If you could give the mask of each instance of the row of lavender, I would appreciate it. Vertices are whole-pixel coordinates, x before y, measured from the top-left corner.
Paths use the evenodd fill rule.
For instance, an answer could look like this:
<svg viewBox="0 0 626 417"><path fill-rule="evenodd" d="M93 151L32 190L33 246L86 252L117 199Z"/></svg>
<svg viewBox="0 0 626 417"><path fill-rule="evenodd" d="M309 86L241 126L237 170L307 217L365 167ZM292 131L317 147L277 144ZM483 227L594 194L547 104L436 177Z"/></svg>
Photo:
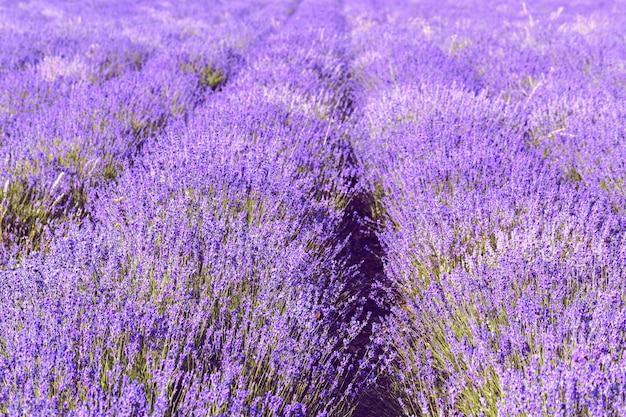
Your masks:
<svg viewBox="0 0 626 417"><path fill-rule="evenodd" d="M352 38L364 52L357 62L368 89L363 112L360 154L372 187L381 197L380 212L387 225L381 236L387 250L386 273L406 299L379 334L389 348L388 365L396 376L395 389L406 415L579 416L614 416L626 414L626 242L625 238L626 216L626 107L626 24L624 2L606 2L603 7L502 2L496 7L454 8L425 10L422 3L371 25L380 12L365 5L361 12L372 17Z"/></svg>
<svg viewBox="0 0 626 417"><path fill-rule="evenodd" d="M25 21L55 13L52 23L14 36L30 46L40 43L32 62L7 62L3 69L12 80L6 97L11 103L3 111L3 242L3 262L0 288L0 413L8 415L207 415L286 416L350 414L360 385L348 377L356 365L346 349L363 324L357 317L345 324L336 320L351 301L343 288L353 272L342 264L334 232L349 195L348 178L352 177L343 130L337 127L343 105L342 39L322 42L323 34L341 31L339 13L330 6L321 16L316 4L246 4L219 9L165 10L147 5L125 12L130 19L110 28L105 10L101 25L82 25L72 7L29 13ZM69 205L73 188L81 189L80 208ZM125 44L108 37L115 28L131 39ZM309 31L297 30L305 22L320 22ZM152 26L140 14L146 13L158 20ZM72 44L68 31L80 32ZM65 203L61 214L54 209Z"/></svg>

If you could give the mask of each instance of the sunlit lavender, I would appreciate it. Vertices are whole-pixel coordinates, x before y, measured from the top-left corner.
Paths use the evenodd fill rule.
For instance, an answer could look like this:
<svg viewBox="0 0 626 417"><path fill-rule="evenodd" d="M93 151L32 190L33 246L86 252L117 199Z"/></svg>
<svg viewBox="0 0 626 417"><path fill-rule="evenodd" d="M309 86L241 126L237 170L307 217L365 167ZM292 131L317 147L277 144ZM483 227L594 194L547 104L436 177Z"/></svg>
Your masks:
<svg viewBox="0 0 626 417"><path fill-rule="evenodd" d="M626 1L324 0L195 2L47 1L0 1L0 416L453 417L626 416Z"/></svg>

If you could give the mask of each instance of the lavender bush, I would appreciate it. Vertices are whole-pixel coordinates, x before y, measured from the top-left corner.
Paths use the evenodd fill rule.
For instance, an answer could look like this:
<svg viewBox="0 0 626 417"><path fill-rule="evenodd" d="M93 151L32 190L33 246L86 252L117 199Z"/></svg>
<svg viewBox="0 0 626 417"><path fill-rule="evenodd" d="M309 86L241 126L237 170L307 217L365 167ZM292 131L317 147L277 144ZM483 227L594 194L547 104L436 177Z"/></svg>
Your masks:
<svg viewBox="0 0 626 417"><path fill-rule="evenodd" d="M0 299L0 414L10 416L446 416L617 416L626 414L625 184L626 6L623 2L438 2L305 0L170 4L165 2L6 2L0 6Z"/></svg>

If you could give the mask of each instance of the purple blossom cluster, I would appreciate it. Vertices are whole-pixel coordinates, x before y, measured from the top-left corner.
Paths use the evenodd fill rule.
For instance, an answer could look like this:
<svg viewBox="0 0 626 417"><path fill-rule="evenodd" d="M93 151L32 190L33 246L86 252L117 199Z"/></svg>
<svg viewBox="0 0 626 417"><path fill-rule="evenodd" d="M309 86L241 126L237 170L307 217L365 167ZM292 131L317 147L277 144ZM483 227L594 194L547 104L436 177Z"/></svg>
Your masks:
<svg viewBox="0 0 626 417"><path fill-rule="evenodd" d="M617 416L626 414L626 185L626 5L620 0L563 4L555 1L511 2L332 0L168 3L145 0L141 2L5 2L0 13L0 416L295 416Z"/></svg>

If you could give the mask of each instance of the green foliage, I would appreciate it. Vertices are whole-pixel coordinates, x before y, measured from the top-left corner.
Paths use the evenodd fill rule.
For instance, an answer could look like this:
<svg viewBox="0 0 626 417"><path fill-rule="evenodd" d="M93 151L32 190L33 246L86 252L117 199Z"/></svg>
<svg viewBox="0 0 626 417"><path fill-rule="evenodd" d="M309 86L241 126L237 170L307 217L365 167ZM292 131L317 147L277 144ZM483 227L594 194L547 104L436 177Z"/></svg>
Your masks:
<svg viewBox="0 0 626 417"><path fill-rule="evenodd" d="M209 63L205 62L202 56L200 56L181 62L179 66L182 73L194 73L198 78L198 88L202 90L210 89L214 91L220 88L227 81L227 77L223 70Z"/></svg>
<svg viewBox="0 0 626 417"><path fill-rule="evenodd" d="M54 189L64 174L60 174L54 184L49 187L43 187L37 184L31 184L24 178L12 181L7 180L3 188L0 192L0 235L2 239L2 243L8 246L19 244L24 251L35 250L39 249L46 226L52 222L59 222L74 216L82 216L87 198L84 188L80 185L72 186L66 191L57 194Z"/></svg>
<svg viewBox="0 0 626 417"><path fill-rule="evenodd" d="M36 159L25 159L17 162L8 170L13 178L5 180L0 191L0 243L10 247L17 244L23 253L40 249L46 227L73 219L79 219L86 216L87 188L98 183L115 180L123 166L114 155L108 154L102 159L86 159L89 151L78 144L71 144L63 148L61 138L55 138L47 144L41 141L39 149L45 156L41 161ZM51 169L59 173L52 184L43 184L36 179L42 172ZM69 186L60 187L62 181L69 182Z"/></svg>
<svg viewBox="0 0 626 417"><path fill-rule="evenodd" d="M105 59L101 62L93 73L89 75L90 80L92 84L98 84L116 78L129 71L141 71L148 56L147 52L136 50L132 50L128 49L121 52L113 52L107 55Z"/></svg>
<svg viewBox="0 0 626 417"><path fill-rule="evenodd" d="M474 306L470 304L456 305L446 299L438 301L440 308L449 311L445 316L430 309L420 311L419 316L414 312L407 310L412 323L419 323L419 328L409 328L406 332L406 340L396 345L399 358L395 364L397 373L406 375L405 380L393 380L393 389L401 399L406 409L413 410L418 415L422 415L419 399L407 396L407 391L417 390L426 396L429 416L445 415L451 412L469 416L473 415L498 416L498 404L502 391L497 374L492 365L484 364L479 367L479 375L470 376L470 365L474 359L465 357L452 346L463 342L474 345L471 322L480 318ZM466 375L461 390L456 395L453 402L444 405L438 401L442 398L449 398L446 383L451 374L458 375ZM507 318L495 314L493 327L497 328L496 322ZM429 378L424 376L424 369L430 369L434 374Z"/></svg>

